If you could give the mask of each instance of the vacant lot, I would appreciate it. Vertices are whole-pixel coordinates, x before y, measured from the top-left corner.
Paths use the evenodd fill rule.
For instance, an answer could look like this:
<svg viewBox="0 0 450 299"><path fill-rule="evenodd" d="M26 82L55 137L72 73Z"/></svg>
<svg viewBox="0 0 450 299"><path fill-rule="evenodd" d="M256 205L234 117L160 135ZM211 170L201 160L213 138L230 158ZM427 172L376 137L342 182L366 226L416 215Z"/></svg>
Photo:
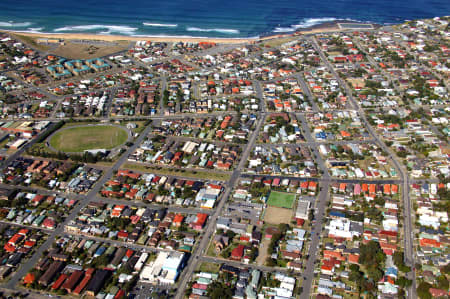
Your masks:
<svg viewBox="0 0 450 299"><path fill-rule="evenodd" d="M351 84L353 87L357 87L364 88L365 86L365 81L363 79L357 78L351 78L347 79Z"/></svg>
<svg viewBox="0 0 450 299"><path fill-rule="evenodd" d="M66 39L63 45L53 44L50 45L37 43L38 36L30 36L19 34L13 34L14 37L22 41L32 47L51 54L64 57L68 59L90 59L105 56L122 51L127 50L129 45L130 41L122 40L111 42L94 41L74 42Z"/></svg>
<svg viewBox="0 0 450 299"><path fill-rule="evenodd" d="M292 217L293 213L294 212L290 209L270 206L266 209L264 217L264 221L271 224L289 223Z"/></svg>
<svg viewBox="0 0 450 299"><path fill-rule="evenodd" d="M264 238L259 248L259 252L257 257L256 260L256 264L261 266L264 265L265 262L267 258L267 248L268 248L271 241L272 240L266 240L268 239Z"/></svg>
<svg viewBox="0 0 450 299"><path fill-rule="evenodd" d="M289 37L277 38L269 40L264 40L262 43L262 45L272 47L278 47L285 43L298 39L298 37L292 37L293 36Z"/></svg>
<svg viewBox="0 0 450 299"><path fill-rule="evenodd" d="M198 270L202 272L217 273L219 272L221 265L219 264L212 263L206 262L202 262L198 268Z"/></svg>
<svg viewBox="0 0 450 299"><path fill-rule="evenodd" d="M231 172L218 172L206 170L191 170L182 168L178 169L167 167L153 166L149 166L139 163L133 163L129 162L124 164L121 168L126 169L132 170L140 172L150 172L155 174L166 175L179 176L193 178L208 180L229 181L231 174Z"/></svg>
<svg viewBox="0 0 450 299"><path fill-rule="evenodd" d="M51 48L49 45L39 44L36 41L37 38L29 36L22 35L20 34L13 33L10 35L14 38L19 40L23 42L29 46L33 48L37 49L41 51L47 51Z"/></svg>
<svg viewBox="0 0 450 299"><path fill-rule="evenodd" d="M115 43L107 44L100 44L85 42L87 43L77 43L66 41L65 45L59 45L56 49L49 51L52 54L70 59L88 59L100 57L105 56L122 51L127 50L129 43L128 41L119 41Z"/></svg>
<svg viewBox="0 0 450 299"><path fill-rule="evenodd" d="M271 206L289 209L292 209L294 201L295 201L295 194L282 192L272 191L271 192L269 198L267 202L268 205Z"/></svg>
<svg viewBox="0 0 450 299"><path fill-rule="evenodd" d="M50 144L54 149L65 152L81 152L85 150L100 149L112 149L126 142L128 136L126 131L123 129L115 126L105 125L93 125L89 126L85 126L62 129L53 135L50 140Z"/></svg>

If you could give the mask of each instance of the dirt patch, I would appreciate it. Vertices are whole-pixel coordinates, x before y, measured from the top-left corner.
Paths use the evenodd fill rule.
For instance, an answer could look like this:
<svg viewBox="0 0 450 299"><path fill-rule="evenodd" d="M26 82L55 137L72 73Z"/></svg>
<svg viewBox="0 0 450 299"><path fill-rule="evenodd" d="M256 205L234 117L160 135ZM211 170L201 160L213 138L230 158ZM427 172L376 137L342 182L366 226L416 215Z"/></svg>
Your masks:
<svg viewBox="0 0 450 299"><path fill-rule="evenodd" d="M293 215L293 211L290 209L275 207L270 206L266 209L264 217L264 221L271 224L289 223Z"/></svg>
<svg viewBox="0 0 450 299"><path fill-rule="evenodd" d="M126 40L104 41L98 40L73 41L65 40L63 45L53 44L43 44L36 42L40 35L24 34L11 34L12 37L18 39L31 47L41 51L47 52L53 55L64 57L68 59L88 59L106 56L122 51L127 50L129 45L130 41Z"/></svg>
<svg viewBox="0 0 450 299"><path fill-rule="evenodd" d="M351 78L347 79L351 84L354 87L358 87L363 88L365 87L365 83L363 79L355 78Z"/></svg>
<svg viewBox="0 0 450 299"><path fill-rule="evenodd" d="M264 265L265 262L267 258L267 249L271 241L272 240L266 240L268 239L264 238L259 248L259 252L257 257L256 260L257 265Z"/></svg>
<svg viewBox="0 0 450 299"><path fill-rule="evenodd" d="M262 45L272 47L278 47L285 43L298 39L298 37L294 36L288 36L290 37L285 37L273 39L271 40L263 41Z"/></svg>
<svg viewBox="0 0 450 299"><path fill-rule="evenodd" d="M28 36L19 34L11 33L11 37L18 40L35 49L42 51L48 51L51 47L48 45L40 44L36 42L37 37Z"/></svg>
<svg viewBox="0 0 450 299"><path fill-rule="evenodd" d="M341 56L343 55L342 52L336 51L332 51L328 52L328 55L331 56Z"/></svg>
<svg viewBox="0 0 450 299"><path fill-rule="evenodd" d="M84 43L66 41L64 45L59 45L56 49L48 51L52 54L70 59L88 59L111 55L111 54L126 50L128 48L129 42L127 41L119 41L109 44L104 44L92 42L93 43L88 42Z"/></svg>

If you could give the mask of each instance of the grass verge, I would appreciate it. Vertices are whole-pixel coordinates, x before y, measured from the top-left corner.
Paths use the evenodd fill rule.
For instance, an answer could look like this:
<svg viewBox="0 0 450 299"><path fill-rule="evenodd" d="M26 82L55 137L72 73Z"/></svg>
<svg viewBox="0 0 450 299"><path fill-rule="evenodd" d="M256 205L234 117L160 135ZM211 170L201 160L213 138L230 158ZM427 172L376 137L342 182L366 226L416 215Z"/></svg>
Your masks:
<svg viewBox="0 0 450 299"><path fill-rule="evenodd" d="M123 168L140 172L145 172L149 173L150 172L155 174L176 176L193 178L209 180L213 180L226 181L230 179L232 173L218 172L213 172L198 170L175 169L169 168L157 167L151 166L147 166L142 164L129 162L124 164L121 168Z"/></svg>

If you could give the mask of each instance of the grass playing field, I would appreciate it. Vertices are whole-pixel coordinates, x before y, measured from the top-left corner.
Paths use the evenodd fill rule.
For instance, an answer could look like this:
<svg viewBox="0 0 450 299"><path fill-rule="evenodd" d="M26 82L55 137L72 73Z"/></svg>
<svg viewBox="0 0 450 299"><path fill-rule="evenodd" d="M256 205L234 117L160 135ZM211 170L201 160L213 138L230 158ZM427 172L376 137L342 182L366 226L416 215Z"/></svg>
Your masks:
<svg viewBox="0 0 450 299"><path fill-rule="evenodd" d="M295 201L295 194L282 192L272 191L271 190L267 203L270 206L278 207L283 208L292 209L294 201Z"/></svg>
<svg viewBox="0 0 450 299"><path fill-rule="evenodd" d="M97 126L86 126L76 127L60 130L53 135L50 140L50 144L54 149L65 152L83 152L84 150L99 149L112 149L126 142L128 135L124 129L115 126L105 125L101 125Z"/></svg>

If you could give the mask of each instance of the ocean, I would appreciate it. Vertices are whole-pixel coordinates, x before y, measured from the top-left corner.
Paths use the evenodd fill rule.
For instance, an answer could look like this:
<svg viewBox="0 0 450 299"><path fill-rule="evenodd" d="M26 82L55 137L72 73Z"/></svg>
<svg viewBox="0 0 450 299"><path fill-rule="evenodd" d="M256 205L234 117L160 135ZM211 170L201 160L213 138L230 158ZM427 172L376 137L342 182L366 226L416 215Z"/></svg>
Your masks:
<svg viewBox="0 0 450 299"><path fill-rule="evenodd" d="M344 20L375 23L384 25L395 24L414 19L450 15L450 0L323 0L319 1L293 0L279 0L275 1L259 0L238 1L234 0L187 1L179 0L166 1L146 0L66 0L0 0L0 29L20 31L54 33L88 33L139 36L181 36L237 38L263 36L272 34L293 32L297 29L306 28L322 23L337 20Z"/></svg>

